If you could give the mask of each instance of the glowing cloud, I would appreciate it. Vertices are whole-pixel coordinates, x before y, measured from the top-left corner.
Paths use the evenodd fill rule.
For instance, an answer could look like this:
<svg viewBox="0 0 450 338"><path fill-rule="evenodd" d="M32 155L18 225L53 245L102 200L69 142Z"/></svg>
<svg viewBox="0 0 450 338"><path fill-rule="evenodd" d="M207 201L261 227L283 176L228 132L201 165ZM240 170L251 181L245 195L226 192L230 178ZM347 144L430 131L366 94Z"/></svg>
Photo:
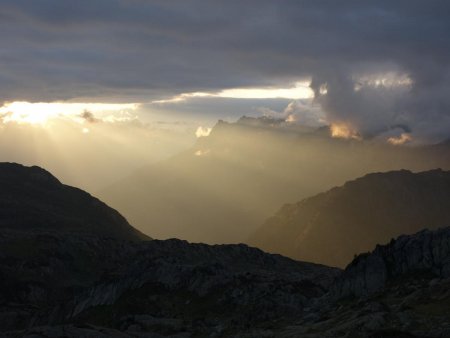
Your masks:
<svg viewBox="0 0 450 338"><path fill-rule="evenodd" d="M357 139L360 140L361 138L357 131L348 124L344 123L332 123L330 126L331 136L335 138L353 139Z"/></svg>
<svg viewBox="0 0 450 338"><path fill-rule="evenodd" d="M314 94L310 87L310 81L305 82L297 82L293 87L287 88L237 88L227 89L217 92L200 92L184 93L165 100L158 100L151 102L156 104L173 103L184 101L191 98L206 97L234 98L245 99L270 99L275 98L294 99L301 99L312 98Z"/></svg>
<svg viewBox="0 0 450 338"><path fill-rule="evenodd" d="M388 138L387 142L393 145L402 145L411 141L412 141L412 138L410 134L406 133L402 133L400 136L396 137L392 137Z"/></svg>
<svg viewBox="0 0 450 338"><path fill-rule="evenodd" d="M195 134L197 138L209 136L212 130L212 128L205 127L199 126L196 131Z"/></svg>

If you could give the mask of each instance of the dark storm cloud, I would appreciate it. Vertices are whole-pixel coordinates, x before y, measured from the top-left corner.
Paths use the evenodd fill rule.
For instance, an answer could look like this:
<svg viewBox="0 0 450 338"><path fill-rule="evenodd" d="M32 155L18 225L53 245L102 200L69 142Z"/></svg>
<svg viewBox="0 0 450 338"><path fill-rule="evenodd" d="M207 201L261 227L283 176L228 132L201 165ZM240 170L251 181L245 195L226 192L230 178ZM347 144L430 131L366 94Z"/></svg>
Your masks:
<svg viewBox="0 0 450 338"><path fill-rule="evenodd" d="M51 100L88 98L92 100L145 101L170 97L181 92L216 90L233 87L285 84L306 77L312 77L315 90L327 83L328 93L318 99L330 120L350 121L365 134L378 133L400 124L429 136L443 137L450 132L450 99L448 94L450 87L450 3L446 1L401 0L397 1L267 1L261 0L233 1L150 1L130 0L50 1L0 0L0 100ZM358 91L354 90L361 76L391 73L408 75L412 82L408 92L400 88L368 87Z"/></svg>

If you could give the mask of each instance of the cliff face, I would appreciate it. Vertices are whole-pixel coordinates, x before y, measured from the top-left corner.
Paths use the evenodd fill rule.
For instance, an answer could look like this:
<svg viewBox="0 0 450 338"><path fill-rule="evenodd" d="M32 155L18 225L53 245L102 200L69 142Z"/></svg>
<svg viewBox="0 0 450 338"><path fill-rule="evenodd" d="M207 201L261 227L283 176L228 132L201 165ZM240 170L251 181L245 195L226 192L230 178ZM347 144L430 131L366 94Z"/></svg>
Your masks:
<svg viewBox="0 0 450 338"><path fill-rule="evenodd" d="M141 240L149 238L132 227L121 214L96 198L79 189L65 185L60 182L48 172L38 167L27 167L13 163L0 163L0 228L6 228L16 230L37 230L42 229L46 231L53 230L60 232L96 234L102 236L127 240Z"/></svg>
<svg viewBox="0 0 450 338"><path fill-rule="evenodd" d="M405 170L370 174L346 183L341 186L294 204L285 205L258 230L250 238L249 243L270 252L276 252L297 259L344 267L356 254L369 251L377 244L383 244L402 234L411 234L425 228L436 229L450 224L450 172L437 170L415 173Z"/></svg>
<svg viewBox="0 0 450 338"><path fill-rule="evenodd" d="M351 262L333 286L332 291L336 297L359 296L364 296L382 290L388 283L392 282L401 277L419 275L424 273L439 278L450 278L450 228L445 228L435 231L424 230L412 236L401 236L384 246L377 246L373 252L360 255Z"/></svg>

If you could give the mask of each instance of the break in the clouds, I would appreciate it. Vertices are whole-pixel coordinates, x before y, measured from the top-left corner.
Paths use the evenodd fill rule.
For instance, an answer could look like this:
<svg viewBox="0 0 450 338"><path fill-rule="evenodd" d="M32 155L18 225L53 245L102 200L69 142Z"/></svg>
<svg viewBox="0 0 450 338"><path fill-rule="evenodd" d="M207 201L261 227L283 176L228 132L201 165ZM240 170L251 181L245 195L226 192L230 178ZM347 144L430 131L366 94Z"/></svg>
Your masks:
<svg viewBox="0 0 450 338"><path fill-rule="evenodd" d="M0 101L37 101L76 100L83 102L128 102L148 103L182 97L194 93L215 93L246 88L290 88L297 82L311 80L311 87L328 123L341 123L356 129L360 135L370 137L387 133L403 125L414 137L432 140L446 138L450 132L450 19L450 3L446 1L401 0L395 1L312 1L291 0L283 1L254 0L244 1L203 1L181 0L170 1L112 0L69 1L46 0L33 1L17 0L0 0ZM224 108L208 110L211 115Z"/></svg>

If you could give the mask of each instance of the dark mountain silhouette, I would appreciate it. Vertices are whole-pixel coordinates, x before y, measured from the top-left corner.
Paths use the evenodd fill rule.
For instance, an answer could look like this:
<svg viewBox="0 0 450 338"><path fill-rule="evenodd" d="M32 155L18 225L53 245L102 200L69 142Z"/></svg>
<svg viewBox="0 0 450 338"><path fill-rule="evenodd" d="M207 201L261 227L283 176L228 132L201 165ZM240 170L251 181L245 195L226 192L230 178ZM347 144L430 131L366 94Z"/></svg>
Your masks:
<svg viewBox="0 0 450 338"><path fill-rule="evenodd" d="M342 184L346 181L371 172L405 169L420 171L440 167L450 169L449 147L444 145L421 147L395 146L369 140L365 141L331 138L328 126L317 129L287 123L279 119L245 117L234 123L219 121L209 136L200 138L193 148L169 159L141 170L103 191L99 192L99 196L110 205L121 211L133 225L156 238L169 238L174 237L210 243L231 243L242 242L285 203L297 201Z"/></svg>
<svg viewBox="0 0 450 338"><path fill-rule="evenodd" d="M6 185L8 193L2 193L1 206L10 211L0 213L0 333L3 337L118 337L250 337L308 337L446 337L450 331L448 312L450 305L450 228L403 236L385 246L379 246L371 253L358 256L344 271L316 264L300 262L243 245L217 245L193 244L179 240L129 241L100 232L79 229L85 224L79 220L95 218L95 224L111 223L111 209L94 214L85 200L89 200L98 208L98 201L76 189L64 186L43 169L4 163L0 172L1 182ZM44 220L52 216L62 221L60 228L50 222L26 223L33 217ZM435 183L433 179L426 179L432 187ZM69 200L71 207L64 206Z"/></svg>
<svg viewBox="0 0 450 338"><path fill-rule="evenodd" d="M149 238L132 227L122 215L99 200L79 189L62 184L48 172L38 167L27 167L13 163L0 163L0 228L7 228L15 230L55 230L59 232L81 232L128 240L140 240Z"/></svg>
<svg viewBox="0 0 450 338"><path fill-rule="evenodd" d="M427 227L433 229L450 224L450 172L438 170L415 173L405 170L370 174L310 198L305 199L298 203L285 205L272 217L250 238L249 243L268 251L280 253L297 259L318 262L334 266L345 266L355 254L371 250L377 243L384 243L401 234L410 234Z"/></svg>

